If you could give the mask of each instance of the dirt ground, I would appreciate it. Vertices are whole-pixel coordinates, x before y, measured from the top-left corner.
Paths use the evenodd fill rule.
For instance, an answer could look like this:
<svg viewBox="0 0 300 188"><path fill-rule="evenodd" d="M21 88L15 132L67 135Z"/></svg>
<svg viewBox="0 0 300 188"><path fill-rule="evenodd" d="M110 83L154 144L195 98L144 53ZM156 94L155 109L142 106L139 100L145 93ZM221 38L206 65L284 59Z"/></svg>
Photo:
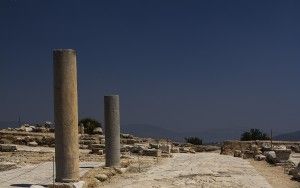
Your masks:
<svg viewBox="0 0 300 188"><path fill-rule="evenodd" d="M160 158L141 156L130 156L122 159L122 167L128 167L126 173L122 174L117 174L115 170L101 167L86 169L82 169L84 175L81 179L85 181L89 184L89 188L97 187L118 188L116 187L132 188L139 187L147 188L170 187L174 188L179 187L185 187L238 188L242 187L247 188L300 188L300 183L296 181L292 181L290 176L286 174L284 168L280 166L274 166L262 161L246 160L216 153L200 153L192 154L178 153L172 158ZM33 182L37 182L42 180L47 182L52 173L51 166L54 154L54 148L18 146L21 151L11 152L0 152L0 162L9 162L16 163L19 168L2 172L2 178L0 180L6 181L10 173L14 176L21 174L20 182L26 182L26 186ZM80 161L89 164L104 164L104 156L94 155L90 154L86 151L82 150L80 154ZM95 176L102 173L109 174L109 180L102 182L98 181ZM31 171L35 175L31 175L26 172ZM37 176L43 174L42 179ZM12 179L7 183L14 182ZM44 174L35 171L45 172ZM35 178L31 182L31 177ZM18 184L22 186L25 184Z"/></svg>
<svg viewBox="0 0 300 188"><path fill-rule="evenodd" d="M300 188L300 182L295 181L291 180L291 176L289 176L283 166L276 166L266 163L268 162L262 161L256 161L252 159L248 161L250 162L250 164L262 175L266 178L267 181L271 184L273 188Z"/></svg>
<svg viewBox="0 0 300 188"><path fill-rule="evenodd" d="M0 152L0 162L10 162L15 163L19 166L23 166L29 164L40 164L38 163L53 161L54 153L54 148L44 147L30 147L21 145L17 145L18 151L12 152ZM89 150L80 150L80 161L91 162L103 162L104 160L104 156L100 156L95 154L89 154Z"/></svg>
<svg viewBox="0 0 300 188"><path fill-rule="evenodd" d="M124 174L118 174L113 168L103 168L99 167L101 168L96 168L89 171L80 179L86 182L88 186L88 188L94 188L106 186L111 186L109 185L113 182L117 182L120 177L124 176ZM170 160L166 158L159 158L147 156L131 156L130 158L126 159L121 159L121 167L123 167L127 168L127 172L125 174L136 174L143 173L147 172L151 167L163 165L165 161ZM100 174L106 174L109 178L108 180L103 182L99 181L95 178L95 177Z"/></svg>
<svg viewBox="0 0 300 188"><path fill-rule="evenodd" d="M36 184L41 185L46 185L52 183L53 177L53 164L54 148L42 147L33 147L23 146L17 145L18 151L12 152L0 152L0 164L13 163L17 165L13 168L9 168L9 170L0 168L0 187L29 187ZM91 187L97 187L106 184L111 180L117 179L119 175L114 169L110 169L104 168L104 156L94 154L90 154L85 150L81 150L80 155L80 168L81 180L84 180ZM128 167L130 164L130 168L128 168L128 172L140 172L144 171L154 164L160 164L160 161L165 160L161 158L157 160L156 158L144 156L127 156L127 158L122 158L121 161L122 167ZM103 183L96 180L95 177L96 175L110 170L110 176L109 181Z"/></svg>
<svg viewBox="0 0 300 188"><path fill-rule="evenodd" d="M112 179L109 184L106 184L102 187L112 188L116 188L120 187L125 188L141 188L139 187L147 188L170 187L174 188L179 187L193 187L232 188L238 188L242 187L247 188L270 188L272 187L262 175L256 171L254 167L250 165L249 161L238 158L235 158L231 156L221 155L217 153L208 153L186 154L179 153L174 155L174 158L168 159L161 164L151 166L147 171L132 173L126 173L115 179Z"/></svg>

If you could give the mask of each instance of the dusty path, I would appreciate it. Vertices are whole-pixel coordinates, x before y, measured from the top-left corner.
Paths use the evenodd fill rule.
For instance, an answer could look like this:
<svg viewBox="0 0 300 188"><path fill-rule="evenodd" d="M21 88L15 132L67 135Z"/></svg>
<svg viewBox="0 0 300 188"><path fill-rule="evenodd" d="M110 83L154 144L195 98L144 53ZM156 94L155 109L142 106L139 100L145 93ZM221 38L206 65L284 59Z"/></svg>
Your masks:
<svg viewBox="0 0 300 188"><path fill-rule="evenodd" d="M29 187L32 185L47 185L52 183L53 181L53 163L51 162L44 162L46 163L42 163L33 165L27 165L20 168L14 169L7 171L0 172L0 186L1 188L12 187ZM80 174L81 176L85 173L92 168L102 166L104 165L104 163L94 162L84 162L80 163Z"/></svg>
<svg viewBox="0 0 300 188"><path fill-rule="evenodd" d="M153 188L164 187L204 187L223 188L227 187L234 188L232 187L239 188L243 187L246 188L270 188L271 186L264 177L260 175L248 161L239 158L235 158L231 156L221 155L217 153L198 153L196 154L175 154L173 159L168 160L163 164L151 167L148 171L140 173L126 173L121 177L104 186L105 187L115 188L119 187L126 188L138 188L142 187L145 188L149 187Z"/></svg>
<svg viewBox="0 0 300 188"><path fill-rule="evenodd" d="M292 180L291 181L291 176L286 173L284 167L280 166L276 166L269 164L265 161L256 161L252 159L249 159L249 161L254 168L263 175L266 179L273 187L274 188L300 188L300 183L296 181Z"/></svg>

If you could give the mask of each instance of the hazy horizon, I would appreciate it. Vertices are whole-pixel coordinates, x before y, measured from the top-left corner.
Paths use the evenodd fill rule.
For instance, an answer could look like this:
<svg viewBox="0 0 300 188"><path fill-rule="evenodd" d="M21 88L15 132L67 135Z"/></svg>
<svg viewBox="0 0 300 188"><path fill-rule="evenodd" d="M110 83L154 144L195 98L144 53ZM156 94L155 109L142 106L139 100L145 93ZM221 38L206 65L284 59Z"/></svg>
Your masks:
<svg viewBox="0 0 300 188"><path fill-rule="evenodd" d="M79 118L90 117L103 121L103 96L109 94L120 94L121 124L148 124L179 132L203 132L211 130L235 130L253 128L259 128L265 131L273 130L274 134L299 130L300 92L300 46L299 1L144 1L38 1L2 0L0 4L0 19L1 23L0 38L0 121L17 121L19 116L24 121L53 121L52 50L56 48L73 48L77 50Z"/></svg>

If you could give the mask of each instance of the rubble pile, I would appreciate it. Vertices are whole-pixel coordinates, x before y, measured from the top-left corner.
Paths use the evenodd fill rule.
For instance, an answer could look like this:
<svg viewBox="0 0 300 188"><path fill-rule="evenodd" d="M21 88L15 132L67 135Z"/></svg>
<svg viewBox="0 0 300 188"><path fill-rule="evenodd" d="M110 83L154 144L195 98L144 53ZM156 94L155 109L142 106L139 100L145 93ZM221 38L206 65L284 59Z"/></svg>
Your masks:
<svg viewBox="0 0 300 188"><path fill-rule="evenodd" d="M121 149L121 153L123 157L130 156L131 154L148 156L159 157L172 157L172 153L185 153L208 152L212 152L220 150L220 147L216 146L206 145L196 145L185 143L172 142L168 140L162 139L158 140L149 138L142 138L136 137L130 134L121 133L120 136ZM17 128L10 128L4 129L0 131L0 142L3 146L2 150L0 145L0 151L16 151L17 149L16 145L26 145L32 147L44 146L47 147L55 147L54 126L50 123L47 124L39 125L34 125L24 124ZM79 141L79 148L85 150L89 150L89 154L100 155L105 155L105 139L104 132L101 127L97 127L88 134L84 132L84 126L81 124L78 131ZM11 146L11 149L7 149L7 148Z"/></svg>

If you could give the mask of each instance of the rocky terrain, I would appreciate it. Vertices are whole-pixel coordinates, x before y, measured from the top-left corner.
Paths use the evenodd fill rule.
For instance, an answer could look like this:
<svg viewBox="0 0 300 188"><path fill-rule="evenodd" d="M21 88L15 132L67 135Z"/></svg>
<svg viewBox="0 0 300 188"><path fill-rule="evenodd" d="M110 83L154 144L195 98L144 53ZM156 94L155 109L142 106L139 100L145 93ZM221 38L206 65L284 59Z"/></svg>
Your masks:
<svg viewBox="0 0 300 188"><path fill-rule="evenodd" d="M258 141L225 141L221 149L221 154L228 155L232 155L235 157L246 159L253 159L257 161L265 161L274 166L282 166L284 173L291 175L291 179L295 180L300 181L300 142L294 141L274 141L272 142L268 140L266 141L256 140Z"/></svg>
<svg viewBox="0 0 300 188"><path fill-rule="evenodd" d="M288 142L272 143L261 141L242 142L236 141L225 141L221 149L217 146L188 144L174 142L162 139L141 138L128 134L121 134L121 166L117 168L104 168L105 144L104 136L101 128L96 128L92 134L84 134L82 129L78 134L80 147L80 170L81 178L85 183L86 187L201 187L273 187L278 188L282 186L292 188L300 187L299 178L299 164L300 159L298 142ZM15 129L5 129L0 131L0 187L34 187L51 185L53 181L54 137L53 129L45 127L37 127L26 125Z"/></svg>

